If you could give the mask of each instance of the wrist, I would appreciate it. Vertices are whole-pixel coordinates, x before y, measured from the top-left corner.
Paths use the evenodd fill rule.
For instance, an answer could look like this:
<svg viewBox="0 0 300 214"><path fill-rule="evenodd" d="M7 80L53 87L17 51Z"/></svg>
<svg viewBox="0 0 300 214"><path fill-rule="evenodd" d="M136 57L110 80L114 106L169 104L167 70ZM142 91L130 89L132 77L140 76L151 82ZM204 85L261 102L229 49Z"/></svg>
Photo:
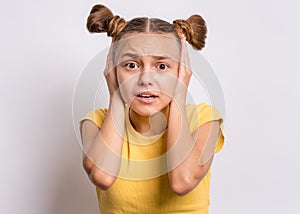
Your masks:
<svg viewBox="0 0 300 214"><path fill-rule="evenodd" d="M119 90L117 90L114 94L110 96L109 105L109 107L112 107L112 105L117 106L124 105L124 102L122 98Z"/></svg>
<svg viewBox="0 0 300 214"><path fill-rule="evenodd" d="M177 93L173 98L172 102L176 104L177 106L181 107L185 107L186 103L186 93Z"/></svg>

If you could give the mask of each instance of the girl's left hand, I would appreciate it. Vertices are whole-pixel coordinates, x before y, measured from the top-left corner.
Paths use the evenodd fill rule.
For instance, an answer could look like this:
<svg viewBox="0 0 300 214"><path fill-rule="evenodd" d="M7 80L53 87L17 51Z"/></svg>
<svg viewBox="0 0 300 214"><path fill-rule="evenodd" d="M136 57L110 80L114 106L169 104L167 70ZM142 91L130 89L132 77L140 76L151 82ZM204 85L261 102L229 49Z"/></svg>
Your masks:
<svg viewBox="0 0 300 214"><path fill-rule="evenodd" d="M178 76L177 85L175 90L175 94L174 98L178 101L180 100L185 101L190 80L192 74L189 57L187 49L186 40L187 39L183 36L181 36L181 46L182 44L181 52L179 69Z"/></svg>

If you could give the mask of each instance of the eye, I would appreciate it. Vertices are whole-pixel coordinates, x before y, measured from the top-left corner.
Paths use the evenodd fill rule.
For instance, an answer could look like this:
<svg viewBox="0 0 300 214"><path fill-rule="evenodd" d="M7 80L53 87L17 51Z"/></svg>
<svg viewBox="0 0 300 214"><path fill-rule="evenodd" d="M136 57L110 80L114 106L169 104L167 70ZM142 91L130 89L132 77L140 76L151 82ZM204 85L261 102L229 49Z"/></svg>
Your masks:
<svg viewBox="0 0 300 214"><path fill-rule="evenodd" d="M165 70L169 68L167 64L163 63L159 63L161 64L157 64L159 65L157 66L159 70Z"/></svg>
<svg viewBox="0 0 300 214"><path fill-rule="evenodd" d="M138 64L134 62L128 62L130 63L126 63L125 66L126 68L130 70L134 70L138 68Z"/></svg>

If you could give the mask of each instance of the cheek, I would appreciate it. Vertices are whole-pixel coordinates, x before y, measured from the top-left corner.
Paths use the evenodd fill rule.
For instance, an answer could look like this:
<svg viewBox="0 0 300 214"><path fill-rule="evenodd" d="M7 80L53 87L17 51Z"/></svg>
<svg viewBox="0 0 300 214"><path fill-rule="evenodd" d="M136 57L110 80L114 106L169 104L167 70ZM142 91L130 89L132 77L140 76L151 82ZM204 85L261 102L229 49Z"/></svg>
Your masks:
<svg viewBox="0 0 300 214"><path fill-rule="evenodd" d="M127 104L130 104L134 98L134 93L137 83L138 79L138 75L128 74L128 72L124 72L120 71L121 72L117 72L118 77L117 77L119 85L119 89L122 97Z"/></svg>
<svg viewBox="0 0 300 214"><path fill-rule="evenodd" d="M172 97L174 96L174 92L177 84L177 77L175 75L168 73L166 74L160 75L160 76L158 80L160 86L161 92L165 94L170 97Z"/></svg>

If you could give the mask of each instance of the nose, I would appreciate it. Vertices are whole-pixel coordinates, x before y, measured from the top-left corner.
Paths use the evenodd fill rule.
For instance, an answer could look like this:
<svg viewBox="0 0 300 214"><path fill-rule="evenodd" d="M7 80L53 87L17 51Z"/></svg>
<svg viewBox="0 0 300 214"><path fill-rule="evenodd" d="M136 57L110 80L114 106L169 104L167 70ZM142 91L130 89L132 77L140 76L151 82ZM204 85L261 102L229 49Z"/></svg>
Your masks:
<svg viewBox="0 0 300 214"><path fill-rule="evenodd" d="M153 86L154 82L154 72L152 71L148 71L142 70L144 71L141 71L139 78L138 85L141 86L145 86L145 87L149 86Z"/></svg>

